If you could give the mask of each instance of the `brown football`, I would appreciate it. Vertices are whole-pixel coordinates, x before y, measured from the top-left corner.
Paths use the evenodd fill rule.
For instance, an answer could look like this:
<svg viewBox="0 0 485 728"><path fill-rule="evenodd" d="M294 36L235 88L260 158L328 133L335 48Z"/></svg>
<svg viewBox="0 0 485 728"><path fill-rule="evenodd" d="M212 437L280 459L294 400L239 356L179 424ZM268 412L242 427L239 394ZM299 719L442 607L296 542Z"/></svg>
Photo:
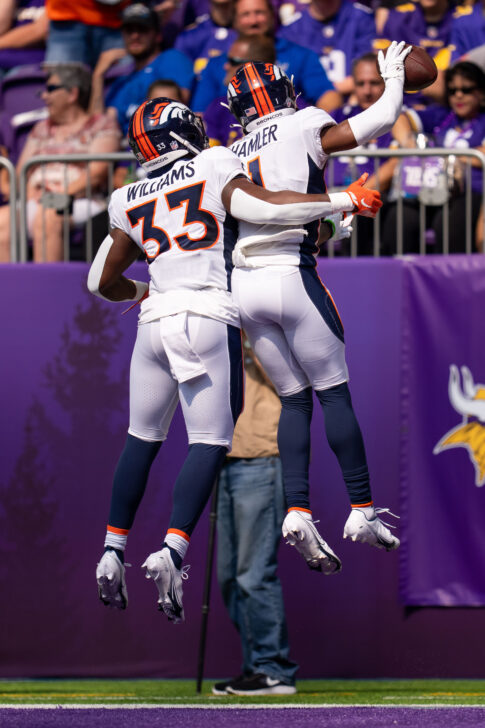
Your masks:
<svg viewBox="0 0 485 728"><path fill-rule="evenodd" d="M437 79L438 70L434 61L426 50L418 46L413 45L412 50L408 55L405 60L404 66L405 70L405 76L404 91L419 91L431 85Z"/></svg>

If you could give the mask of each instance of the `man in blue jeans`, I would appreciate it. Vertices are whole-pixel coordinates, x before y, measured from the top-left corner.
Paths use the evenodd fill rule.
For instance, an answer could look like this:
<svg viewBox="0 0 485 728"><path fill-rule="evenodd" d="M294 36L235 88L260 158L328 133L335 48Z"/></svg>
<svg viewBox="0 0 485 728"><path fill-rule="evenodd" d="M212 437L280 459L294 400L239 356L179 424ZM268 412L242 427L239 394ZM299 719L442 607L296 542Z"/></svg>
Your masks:
<svg viewBox="0 0 485 728"><path fill-rule="evenodd" d="M217 532L217 575L223 598L231 619L240 635L243 656L242 673L239 677L215 684L212 690L215 695L287 695L296 693L294 682L298 665L289 659L288 637L281 584L277 575L277 551L280 540L281 526L286 513L280 461L276 439L281 404L269 380L245 341L245 367L246 377L245 408L236 425L232 449L221 472L219 483Z"/></svg>

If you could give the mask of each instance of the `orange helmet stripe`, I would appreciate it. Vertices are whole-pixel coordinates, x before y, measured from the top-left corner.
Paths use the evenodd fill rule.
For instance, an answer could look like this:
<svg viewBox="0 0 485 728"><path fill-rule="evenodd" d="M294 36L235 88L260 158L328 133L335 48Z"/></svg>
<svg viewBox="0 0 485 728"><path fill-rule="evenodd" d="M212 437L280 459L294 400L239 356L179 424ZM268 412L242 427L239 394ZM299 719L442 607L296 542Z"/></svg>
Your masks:
<svg viewBox="0 0 485 728"><path fill-rule="evenodd" d="M138 108L133 118L133 130L135 139L139 146L141 151L145 157L149 157L149 150L145 142L145 140L141 130L140 117L143 113L143 111L145 104L144 104Z"/></svg>
<svg viewBox="0 0 485 728"><path fill-rule="evenodd" d="M267 112L263 112L259 99L259 98L256 94L255 90L253 89L253 85L249 73L249 65L244 67L244 71L249 88L258 114L258 116L262 116Z"/></svg>
<svg viewBox="0 0 485 728"><path fill-rule="evenodd" d="M251 63L251 74L253 82L253 86L260 100L260 103L263 109L263 114L265 115L275 110L264 87L264 85L253 63Z"/></svg>
<svg viewBox="0 0 485 728"><path fill-rule="evenodd" d="M143 112L147 102L146 102L135 112L134 127L135 137L147 161L153 159L158 155L150 140L144 131L143 118Z"/></svg>
<svg viewBox="0 0 485 728"><path fill-rule="evenodd" d="M140 131L144 141L148 149L149 155L148 153L147 159L152 159L157 158L158 154L155 148L151 142L147 134L145 133L143 117L143 111L145 106L147 102L146 101L141 110L141 113L139 117L140 123Z"/></svg>
<svg viewBox="0 0 485 728"><path fill-rule="evenodd" d="M267 103L265 96L262 91L260 78L257 75L253 64L251 63L244 67L245 72L249 87L258 112L262 116L267 115L271 110Z"/></svg>
<svg viewBox="0 0 485 728"><path fill-rule="evenodd" d="M253 67L254 72L260 83L260 90L262 93L271 112L275 111L274 107L265 87L260 75L257 70L253 63L252 65Z"/></svg>

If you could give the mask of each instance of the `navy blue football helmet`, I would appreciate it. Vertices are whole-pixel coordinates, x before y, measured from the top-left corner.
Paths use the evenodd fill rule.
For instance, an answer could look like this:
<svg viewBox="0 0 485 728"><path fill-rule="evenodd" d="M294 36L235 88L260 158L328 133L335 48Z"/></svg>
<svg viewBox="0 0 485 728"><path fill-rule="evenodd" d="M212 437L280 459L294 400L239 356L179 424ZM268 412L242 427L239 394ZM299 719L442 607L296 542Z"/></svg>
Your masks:
<svg viewBox="0 0 485 728"><path fill-rule="evenodd" d="M246 132L252 131L261 123L261 119L278 112L278 116L293 112L297 109L295 91L292 83L281 68L271 63L259 62L247 63L239 69L229 83L227 91L227 100L230 110L240 123Z"/></svg>
<svg viewBox="0 0 485 728"><path fill-rule="evenodd" d="M202 121L188 107L183 104L164 97L160 97L143 103L134 113L130 120L128 135L128 140L133 153L144 169L148 172L161 168L186 155L196 155L210 146Z"/></svg>

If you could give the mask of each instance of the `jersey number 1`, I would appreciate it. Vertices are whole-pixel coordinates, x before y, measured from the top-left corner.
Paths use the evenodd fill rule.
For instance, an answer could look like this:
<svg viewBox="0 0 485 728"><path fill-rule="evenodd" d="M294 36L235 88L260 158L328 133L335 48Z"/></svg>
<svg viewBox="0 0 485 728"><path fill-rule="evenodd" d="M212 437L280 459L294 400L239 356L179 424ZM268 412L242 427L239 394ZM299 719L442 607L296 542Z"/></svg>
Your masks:
<svg viewBox="0 0 485 728"><path fill-rule="evenodd" d="M259 156L247 162L248 172L252 182L262 187L265 187L261 172L260 158Z"/></svg>

